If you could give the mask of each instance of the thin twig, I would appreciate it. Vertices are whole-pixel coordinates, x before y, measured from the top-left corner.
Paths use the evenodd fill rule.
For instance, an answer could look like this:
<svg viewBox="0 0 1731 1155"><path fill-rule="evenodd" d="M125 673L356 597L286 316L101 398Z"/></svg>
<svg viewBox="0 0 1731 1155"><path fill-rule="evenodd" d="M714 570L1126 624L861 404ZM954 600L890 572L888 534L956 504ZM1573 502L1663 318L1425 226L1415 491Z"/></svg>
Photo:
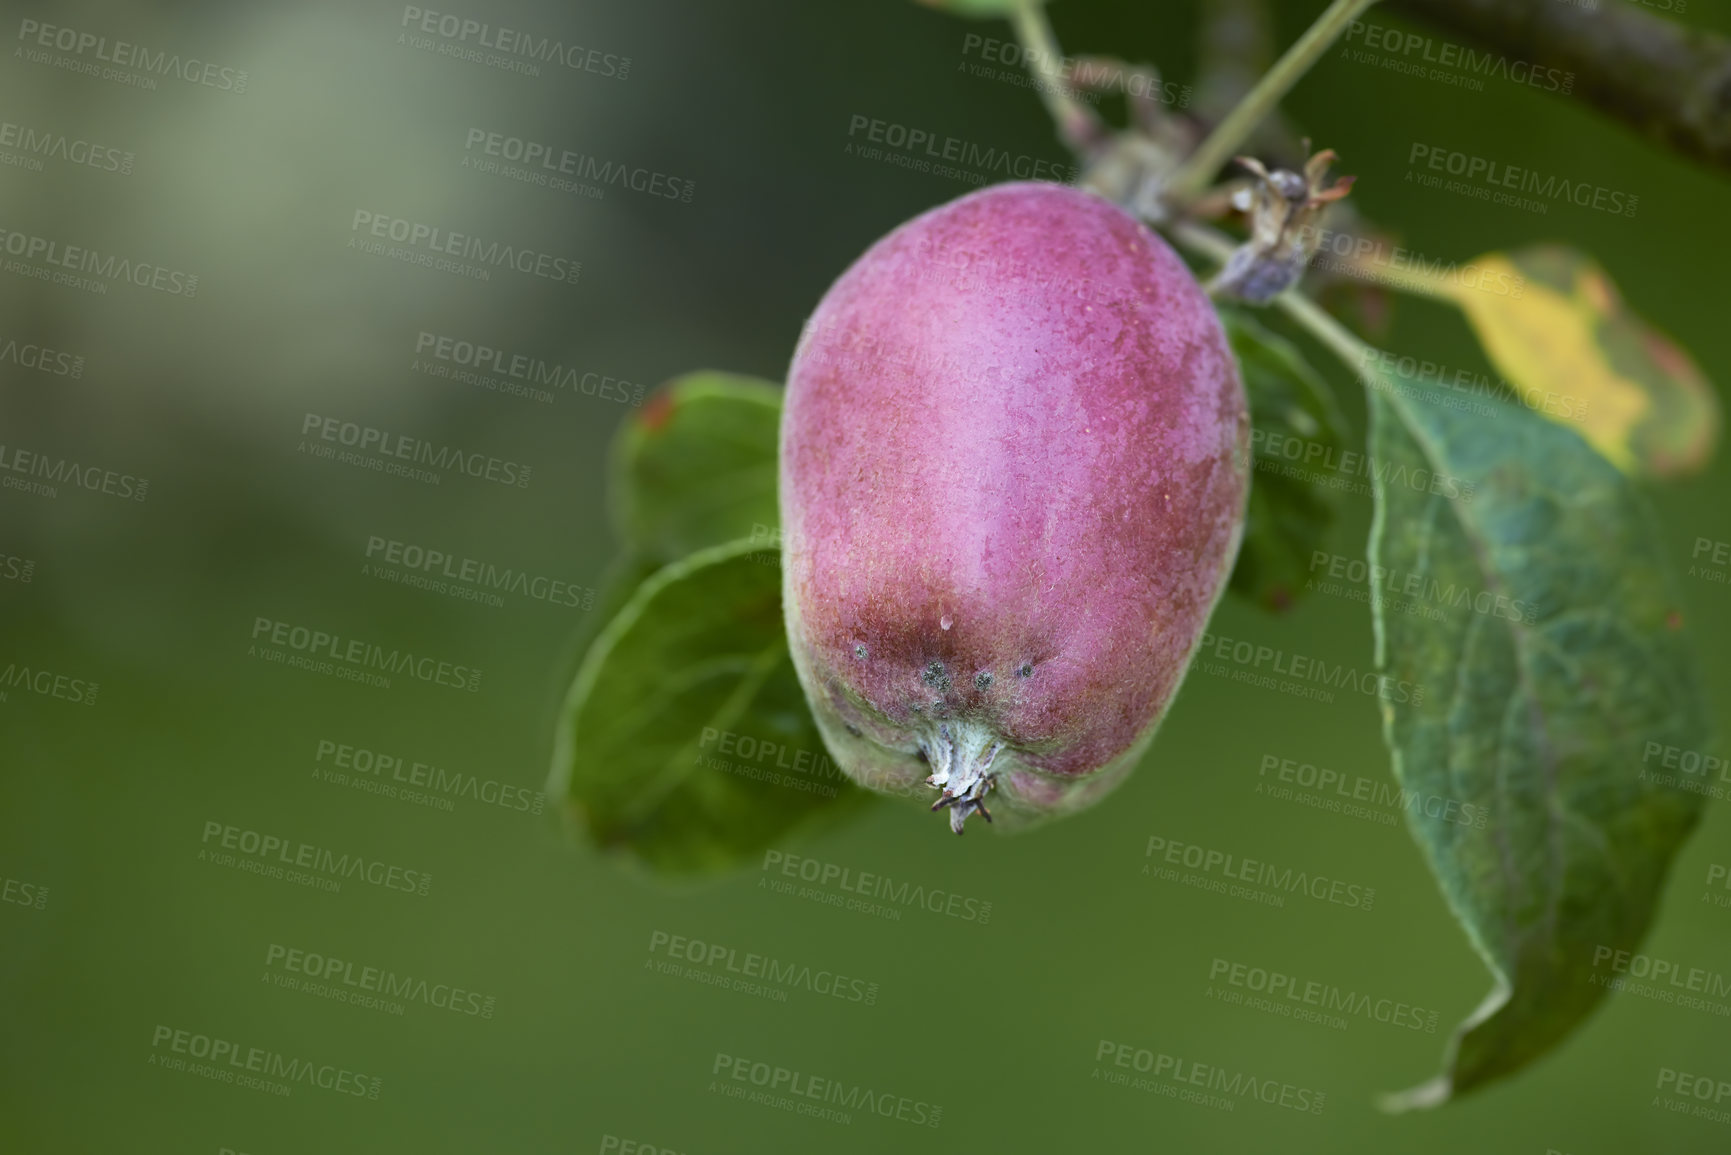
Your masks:
<svg viewBox="0 0 1731 1155"><path fill-rule="evenodd" d="M1399 292L1457 303L1461 296L1445 276L1412 268L1400 268L1382 265L1356 256L1329 259L1320 262L1313 260L1312 267L1328 272L1341 274L1363 284L1394 289Z"/></svg>
<svg viewBox="0 0 1731 1155"><path fill-rule="evenodd" d="M1057 127L1062 140L1072 151L1081 154L1091 147L1100 137L1100 125L1094 112L1077 99L1057 68L1057 62L1062 60L1062 53L1040 0L1021 0L1010 18L1031 71L1039 82L1035 86Z"/></svg>
<svg viewBox="0 0 1731 1155"><path fill-rule="evenodd" d="M1180 219L1167 223L1166 231L1181 245L1223 264L1238 246L1228 235L1197 221Z"/></svg>
<svg viewBox="0 0 1731 1155"><path fill-rule="evenodd" d="M1180 204L1195 199L1210 183L1217 172L1349 24L1377 0L1335 0L1190 156L1182 163L1165 184L1168 203Z"/></svg>
<svg viewBox="0 0 1731 1155"><path fill-rule="evenodd" d="M1367 359L1364 355L1373 348L1308 297L1295 291L1290 291L1277 298L1274 303L1339 356L1347 365L1357 371L1361 370Z"/></svg>

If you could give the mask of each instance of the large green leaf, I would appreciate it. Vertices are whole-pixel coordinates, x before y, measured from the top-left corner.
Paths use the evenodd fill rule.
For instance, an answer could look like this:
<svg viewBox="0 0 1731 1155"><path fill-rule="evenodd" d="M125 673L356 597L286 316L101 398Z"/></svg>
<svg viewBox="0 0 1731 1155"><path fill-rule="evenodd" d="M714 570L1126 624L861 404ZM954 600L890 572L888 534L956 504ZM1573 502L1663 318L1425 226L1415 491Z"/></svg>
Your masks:
<svg viewBox="0 0 1731 1155"><path fill-rule="evenodd" d="M1218 312L1240 368L1250 402L1255 433L1253 440L1254 464L1243 539L1228 588L1269 610L1285 610L1303 589L1313 551L1319 548L1336 516L1336 491L1307 481L1280 452L1290 438L1332 455L1338 452L1344 422L1330 388L1294 345L1267 329L1245 311L1222 306Z"/></svg>
<svg viewBox="0 0 1731 1155"><path fill-rule="evenodd" d="M1408 809L1409 823L1450 905L1495 977L1492 993L1456 1030L1438 1078L1390 1100L1391 1108L1433 1105L1516 1071L1563 1041L1606 992L1593 982L1595 951L1634 949L1648 928L1670 861L1699 818L1701 796L1641 776L1644 743L1704 749L1708 732L1700 687L1652 515L1625 477L1572 430L1520 406L1495 403L1492 418L1444 407L1408 378L1399 392L1372 388L1370 400L1376 503L1369 561L1386 569L1372 589L1378 667L1392 685L1423 686L1423 693L1390 692L1381 702L1385 733L1401 788L1483 809L1483 827L1448 805ZM1471 500L1450 499L1412 481L1432 473L1451 475L1471 485ZM1395 595L1422 601L1441 613L1390 612Z"/></svg>
<svg viewBox="0 0 1731 1155"><path fill-rule="evenodd" d="M590 639L616 617L647 579L664 566L641 551L627 550L615 556L598 581L598 593L590 619L593 624Z"/></svg>
<svg viewBox="0 0 1731 1155"><path fill-rule="evenodd" d="M663 567L642 553L627 549L616 555L597 580L598 591L592 609L585 613L578 628L568 641L559 674L567 685L589 649L601 632L623 609L644 582Z"/></svg>
<svg viewBox="0 0 1731 1155"><path fill-rule="evenodd" d="M549 792L568 803L598 845L625 850L658 873L694 875L737 867L814 821L851 814L869 797L833 770L788 657L781 607L779 554L747 539L704 550L660 570L643 583L591 646L567 695L558 728ZM773 759L764 756L765 742L777 747Z"/></svg>
<svg viewBox="0 0 1731 1155"><path fill-rule="evenodd" d="M777 521L777 449L782 390L758 378L702 370L676 378L659 388L617 433L612 452L609 500L615 528L628 549L661 566L704 548L757 534L760 544L768 544Z"/></svg>
<svg viewBox="0 0 1731 1155"><path fill-rule="evenodd" d="M700 371L677 377L657 388L644 407L621 424L610 447L607 498L612 522L622 547L599 580L599 597L573 642L573 653L581 655L651 574L699 549L748 536L766 545L775 544L777 447L781 388L758 378L713 371Z"/></svg>

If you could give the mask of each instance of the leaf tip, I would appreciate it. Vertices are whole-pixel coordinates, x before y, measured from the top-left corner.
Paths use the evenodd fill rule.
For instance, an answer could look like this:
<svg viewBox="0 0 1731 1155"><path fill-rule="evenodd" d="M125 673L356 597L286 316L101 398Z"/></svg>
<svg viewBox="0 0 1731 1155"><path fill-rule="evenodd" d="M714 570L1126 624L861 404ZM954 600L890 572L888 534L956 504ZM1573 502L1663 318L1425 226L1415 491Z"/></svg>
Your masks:
<svg viewBox="0 0 1731 1155"><path fill-rule="evenodd" d="M1382 1094L1376 1101L1378 1108L1386 1114L1403 1114L1411 1111L1433 1109L1449 1101L1453 1095L1453 1080L1445 1073L1406 1091Z"/></svg>

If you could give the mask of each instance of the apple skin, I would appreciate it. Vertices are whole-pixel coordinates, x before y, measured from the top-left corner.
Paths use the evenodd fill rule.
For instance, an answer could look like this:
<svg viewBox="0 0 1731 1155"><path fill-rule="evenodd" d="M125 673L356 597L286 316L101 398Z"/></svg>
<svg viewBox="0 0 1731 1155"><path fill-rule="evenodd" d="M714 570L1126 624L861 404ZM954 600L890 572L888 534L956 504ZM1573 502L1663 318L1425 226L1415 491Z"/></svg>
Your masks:
<svg viewBox="0 0 1731 1155"><path fill-rule="evenodd" d="M1066 185L1023 182L987 187L925 213L882 237L831 286L804 328L788 375L779 458L785 622L797 673L835 760L859 784L948 806L955 831L994 789L993 805L1013 828L1093 805L1135 766L1179 686L1238 551L1248 488L1248 402L1225 337L1205 292L1165 242L1108 200Z"/></svg>

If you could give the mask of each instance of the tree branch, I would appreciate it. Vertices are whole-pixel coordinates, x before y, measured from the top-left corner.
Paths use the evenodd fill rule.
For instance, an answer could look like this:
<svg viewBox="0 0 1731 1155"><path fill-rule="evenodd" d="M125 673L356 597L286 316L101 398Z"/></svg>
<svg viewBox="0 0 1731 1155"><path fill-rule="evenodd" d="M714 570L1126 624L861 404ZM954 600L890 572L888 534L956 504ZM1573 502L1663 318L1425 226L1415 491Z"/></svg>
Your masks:
<svg viewBox="0 0 1731 1155"><path fill-rule="evenodd" d="M1455 33L1514 58L1574 73L1575 92L1606 113L1683 156L1731 171L1731 42L1710 32L1686 28L1616 0L1599 0L1592 10L1561 0L1391 0L1394 9L1443 31Z"/></svg>

